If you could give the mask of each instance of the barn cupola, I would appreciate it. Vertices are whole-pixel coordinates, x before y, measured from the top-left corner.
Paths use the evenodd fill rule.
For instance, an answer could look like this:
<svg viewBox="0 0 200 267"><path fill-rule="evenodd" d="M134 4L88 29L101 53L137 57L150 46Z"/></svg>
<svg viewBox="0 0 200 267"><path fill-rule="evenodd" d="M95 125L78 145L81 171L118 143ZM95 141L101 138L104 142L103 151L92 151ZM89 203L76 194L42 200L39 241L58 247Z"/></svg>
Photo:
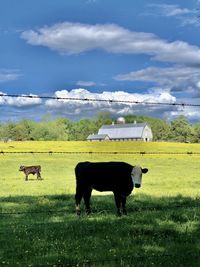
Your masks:
<svg viewBox="0 0 200 267"><path fill-rule="evenodd" d="M117 124L125 124L125 118L123 117L119 117L117 120Z"/></svg>

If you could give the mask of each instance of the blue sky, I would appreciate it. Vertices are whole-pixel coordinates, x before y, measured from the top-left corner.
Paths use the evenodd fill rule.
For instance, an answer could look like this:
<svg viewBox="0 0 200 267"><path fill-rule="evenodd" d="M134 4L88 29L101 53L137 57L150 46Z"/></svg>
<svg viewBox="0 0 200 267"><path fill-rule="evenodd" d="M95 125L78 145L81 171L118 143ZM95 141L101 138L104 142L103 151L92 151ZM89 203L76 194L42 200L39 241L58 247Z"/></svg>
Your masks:
<svg viewBox="0 0 200 267"><path fill-rule="evenodd" d="M128 100L150 102L164 102L171 103L182 102L198 104L200 99L200 21L198 17L200 13L200 0L169 1L143 0L138 1L128 0L42 0L26 1L0 0L0 93L9 94L68 97L86 97L102 99ZM0 97L0 120L17 120L27 118L40 120L44 114L49 114L53 117L60 116L76 119L83 117L91 117L100 111L109 111L115 116L122 116L128 114L148 115L170 120L181 114L185 115L191 122L199 122L200 118L199 108L189 107L153 106L121 104L72 102L68 100L16 99L6 97Z"/></svg>

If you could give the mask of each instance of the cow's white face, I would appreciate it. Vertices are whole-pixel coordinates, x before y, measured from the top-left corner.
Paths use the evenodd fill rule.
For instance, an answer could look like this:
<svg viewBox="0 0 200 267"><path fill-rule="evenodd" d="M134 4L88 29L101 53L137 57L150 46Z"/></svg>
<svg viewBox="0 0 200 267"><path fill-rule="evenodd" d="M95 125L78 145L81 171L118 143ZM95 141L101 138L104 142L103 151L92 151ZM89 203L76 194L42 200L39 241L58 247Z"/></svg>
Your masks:
<svg viewBox="0 0 200 267"><path fill-rule="evenodd" d="M141 187L142 179L142 168L139 166L135 166L132 171L131 174L132 179L134 187L138 188Z"/></svg>

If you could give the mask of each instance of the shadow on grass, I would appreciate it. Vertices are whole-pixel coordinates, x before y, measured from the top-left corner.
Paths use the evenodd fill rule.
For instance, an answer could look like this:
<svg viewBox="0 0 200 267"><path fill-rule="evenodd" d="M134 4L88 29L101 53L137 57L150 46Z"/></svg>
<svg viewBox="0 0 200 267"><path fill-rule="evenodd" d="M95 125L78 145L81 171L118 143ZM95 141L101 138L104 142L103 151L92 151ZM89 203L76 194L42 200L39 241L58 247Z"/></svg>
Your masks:
<svg viewBox="0 0 200 267"><path fill-rule="evenodd" d="M87 216L83 212L79 219L75 214L74 209L74 195L49 195L35 197L27 196L0 198L1 212L10 214L0 214L0 244L1 248L0 257L0 266L122 266L200 266L200 199L194 199L182 196L158 198L146 195L129 196L127 206L128 216L116 217L115 210L114 200L112 195L100 196L92 196L93 215Z"/></svg>

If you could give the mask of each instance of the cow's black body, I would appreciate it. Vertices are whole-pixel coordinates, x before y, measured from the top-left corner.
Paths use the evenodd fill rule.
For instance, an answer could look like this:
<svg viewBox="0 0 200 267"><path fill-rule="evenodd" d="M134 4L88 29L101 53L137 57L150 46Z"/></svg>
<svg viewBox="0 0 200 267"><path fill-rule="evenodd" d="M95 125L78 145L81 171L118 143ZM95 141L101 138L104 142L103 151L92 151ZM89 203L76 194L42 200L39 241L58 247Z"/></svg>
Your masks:
<svg viewBox="0 0 200 267"><path fill-rule="evenodd" d="M125 205L126 203L126 197L131 194L134 186L132 180L131 175L132 169L133 171L133 166L127 163L123 162L81 162L77 164L75 169L76 179L76 193L75 197L77 214L80 214L80 203L83 196L84 198L87 213L90 213L90 200L92 189L100 191L111 191L114 193L116 206L117 206L117 211L120 215L120 207L122 203L122 210L125 215L126 213Z"/></svg>
<svg viewBox="0 0 200 267"><path fill-rule="evenodd" d="M37 179L42 179L41 176L40 171L41 173L41 166L39 165L35 166L20 166L20 167L19 171L23 171L25 175L25 179L26 181L28 180L28 176L29 174L33 174L33 175L37 174Z"/></svg>

